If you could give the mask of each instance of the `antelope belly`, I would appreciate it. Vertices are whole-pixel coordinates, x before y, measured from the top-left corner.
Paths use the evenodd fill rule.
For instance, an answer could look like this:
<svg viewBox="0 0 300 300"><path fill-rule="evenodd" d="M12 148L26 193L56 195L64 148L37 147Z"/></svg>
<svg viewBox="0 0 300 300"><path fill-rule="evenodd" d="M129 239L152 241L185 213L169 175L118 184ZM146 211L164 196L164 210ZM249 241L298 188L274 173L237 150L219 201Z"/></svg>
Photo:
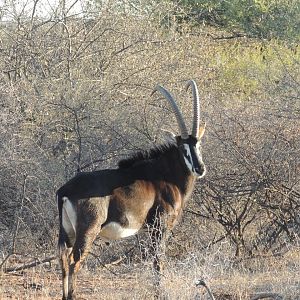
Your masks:
<svg viewBox="0 0 300 300"><path fill-rule="evenodd" d="M137 228L126 228L122 227L119 223L115 222L110 222L102 228L99 235L103 238L107 240L115 240L127 237L133 235L138 232L139 229Z"/></svg>

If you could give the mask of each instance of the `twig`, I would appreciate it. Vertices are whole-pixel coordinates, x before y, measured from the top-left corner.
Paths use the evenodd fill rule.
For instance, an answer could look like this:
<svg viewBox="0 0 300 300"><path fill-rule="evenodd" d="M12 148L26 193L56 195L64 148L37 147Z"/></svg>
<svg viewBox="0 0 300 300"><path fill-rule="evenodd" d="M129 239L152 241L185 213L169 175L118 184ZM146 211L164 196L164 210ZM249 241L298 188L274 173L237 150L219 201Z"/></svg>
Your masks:
<svg viewBox="0 0 300 300"><path fill-rule="evenodd" d="M13 253L9 253L0 264L0 270L2 270L2 268L5 263L9 258L12 254Z"/></svg>
<svg viewBox="0 0 300 300"><path fill-rule="evenodd" d="M104 263L105 267L116 265L123 261L125 257L120 257L116 260L111 262L111 263L105 264Z"/></svg>
<svg viewBox="0 0 300 300"><path fill-rule="evenodd" d="M198 286L202 286L205 287L205 288L207 291L211 299L211 300L215 300L215 299L210 289L204 281L205 280L198 280L196 283L197 288Z"/></svg>
<svg viewBox="0 0 300 300"><path fill-rule="evenodd" d="M277 293L260 293L258 294L252 295L250 299L251 300L256 300L268 298L273 298L275 300L283 300L283 296Z"/></svg>
<svg viewBox="0 0 300 300"><path fill-rule="evenodd" d="M38 265L46 263L56 259L58 257L56 256L51 256L53 257L48 257L42 260L40 260L27 264L26 264L22 266L16 267L12 267L5 269L5 273L13 272L18 271L19 271L30 268L38 266Z"/></svg>
<svg viewBox="0 0 300 300"><path fill-rule="evenodd" d="M13 236L12 245L12 246L8 254L0 264L0 270L2 270L2 268L7 260L9 259L9 257L15 253L17 238L19 230L20 224L20 216L23 210L24 204L24 200L26 199L25 194L26 190L26 186L27 174L24 174L23 182L22 186L22 190L21 205L19 209L16 214L16 220L17 220ZM6 272L7 272L6 268L5 271Z"/></svg>
<svg viewBox="0 0 300 300"><path fill-rule="evenodd" d="M23 211L24 205L25 196L26 192L26 188L27 174L24 174L23 177L22 191L21 200L21 205L19 209L16 214L16 220L17 220L14 233L13 236L12 246L11 250L11 254L15 253L16 251L17 236L18 236L20 224L20 217Z"/></svg>
<svg viewBox="0 0 300 300"><path fill-rule="evenodd" d="M91 255L95 257L102 267L106 269L114 275L117 276L118 274L111 270L107 267L107 264L102 263L99 257L97 256L99 255L93 254L95 253L90 252Z"/></svg>
<svg viewBox="0 0 300 300"><path fill-rule="evenodd" d="M247 35L239 33L234 34L229 36L222 35L222 36L213 37L212 35L212 39L215 40L227 40L239 38L243 38L247 37Z"/></svg>

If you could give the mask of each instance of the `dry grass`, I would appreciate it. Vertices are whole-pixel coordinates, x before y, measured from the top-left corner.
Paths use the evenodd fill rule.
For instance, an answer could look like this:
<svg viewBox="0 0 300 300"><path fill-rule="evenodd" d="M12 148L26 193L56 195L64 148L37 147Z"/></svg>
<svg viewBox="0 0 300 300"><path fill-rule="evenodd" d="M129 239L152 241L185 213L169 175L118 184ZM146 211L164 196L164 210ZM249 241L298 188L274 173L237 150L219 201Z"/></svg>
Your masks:
<svg viewBox="0 0 300 300"><path fill-rule="evenodd" d="M209 253L192 254L182 261L167 260L162 279L162 293L166 299L207 299L206 291L202 288L194 286L197 280L202 279L209 285L217 299L245 300L250 299L251 295L262 292L268 292L277 293L283 296L285 300L293 300L300 299L300 254L298 250L291 250L281 257L270 257L245 260L238 262L229 258L219 249L215 249ZM85 266L80 272L78 281L79 283L78 296L82 299L153 299L152 274L150 262L135 263L110 266L110 268L116 275L106 269L88 270ZM0 299L60 299L61 291L60 273L57 263L51 266L43 266L27 270L18 274L3 274L0 278Z"/></svg>

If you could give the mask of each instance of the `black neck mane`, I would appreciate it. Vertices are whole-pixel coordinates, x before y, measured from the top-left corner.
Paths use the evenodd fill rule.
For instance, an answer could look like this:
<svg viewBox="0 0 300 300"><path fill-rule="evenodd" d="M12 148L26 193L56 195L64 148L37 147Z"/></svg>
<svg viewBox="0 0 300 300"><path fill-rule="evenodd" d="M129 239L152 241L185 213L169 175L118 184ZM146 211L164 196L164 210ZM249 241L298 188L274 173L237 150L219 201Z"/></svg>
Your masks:
<svg viewBox="0 0 300 300"><path fill-rule="evenodd" d="M142 162L153 160L158 158L169 152L172 152L177 149L177 145L175 143L173 144L163 144L155 147L149 150L146 150L138 152L134 154L130 157L125 159L120 160L118 163L119 168L124 169L131 167L136 164Z"/></svg>
<svg viewBox="0 0 300 300"><path fill-rule="evenodd" d="M137 180L146 180L155 183L161 181L167 182L177 186L183 195L185 195L189 189L193 188L194 178L181 158L177 144L164 144L153 148L147 151L141 151L126 159L120 160L118 164L120 170L125 177L134 178Z"/></svg>

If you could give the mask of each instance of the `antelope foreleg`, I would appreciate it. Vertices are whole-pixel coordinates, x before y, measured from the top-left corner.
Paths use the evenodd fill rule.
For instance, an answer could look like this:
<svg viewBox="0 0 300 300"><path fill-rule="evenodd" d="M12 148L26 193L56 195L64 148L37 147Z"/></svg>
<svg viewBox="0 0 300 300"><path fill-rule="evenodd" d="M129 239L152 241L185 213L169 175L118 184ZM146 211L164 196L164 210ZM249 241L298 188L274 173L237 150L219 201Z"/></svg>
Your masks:
<svg viewBox="0 0 300 300"><path fill-rule="evenodd" d="M153 262L154 279L154 283L155 295L154 293L155 300L159 298L161 294L161 279L164 263L165 249L165 245L167 233L167 229L163 224L162 220L160 220L156 225L155 227L151 229L150 235L151 239L150 253L152 254Z"/></svg>

